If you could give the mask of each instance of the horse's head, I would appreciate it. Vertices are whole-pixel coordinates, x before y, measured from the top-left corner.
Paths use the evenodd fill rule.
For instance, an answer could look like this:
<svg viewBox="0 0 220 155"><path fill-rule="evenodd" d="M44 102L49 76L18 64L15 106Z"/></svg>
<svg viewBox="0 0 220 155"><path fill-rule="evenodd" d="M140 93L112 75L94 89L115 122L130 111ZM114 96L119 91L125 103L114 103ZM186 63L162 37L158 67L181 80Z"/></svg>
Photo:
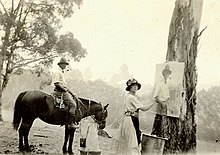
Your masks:
<svg viewBox="0 0 220 155"><path fill-rule="evenodd" d="M95 122L99 124L99 128L102 129L104 129L106 125L106 120L108 113L107 108L109 104L108 104L103 107L101 103L96 102L92 100L89 100L81 98L80 97L79 104L81 108L79 108L81 113L82 113L82 117L86 117L91 116L94 120Z"/></svg>
<svg viewBox="0 0 220 155"><path fill-rule="evenodd" d="M110 105L108 104L103 107L102 106L100 102L101 108L97 108L97 110L95 114L94 113L94 118L97 123L99 124L99 128L102 129L104 129L106 125L106 119L108 115L107 107Z"/></svg>

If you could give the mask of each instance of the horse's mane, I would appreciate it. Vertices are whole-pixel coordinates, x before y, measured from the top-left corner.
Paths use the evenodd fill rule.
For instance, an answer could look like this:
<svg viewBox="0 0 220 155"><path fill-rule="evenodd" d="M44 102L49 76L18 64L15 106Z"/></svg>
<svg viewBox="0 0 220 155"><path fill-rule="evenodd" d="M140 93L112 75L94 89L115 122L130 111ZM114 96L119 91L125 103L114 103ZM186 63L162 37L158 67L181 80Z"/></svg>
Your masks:
<svg viewBox="0 0 220 155"><path fill-rule="evenodd" d="M84 104L89 107L91 106L95 106L93 107L97 110L102 110L103 108L102 104L100 103L102 102L97 102L93 100L85 98L83 98L79 97L79 100L81 100L83 104Z"/></svg>

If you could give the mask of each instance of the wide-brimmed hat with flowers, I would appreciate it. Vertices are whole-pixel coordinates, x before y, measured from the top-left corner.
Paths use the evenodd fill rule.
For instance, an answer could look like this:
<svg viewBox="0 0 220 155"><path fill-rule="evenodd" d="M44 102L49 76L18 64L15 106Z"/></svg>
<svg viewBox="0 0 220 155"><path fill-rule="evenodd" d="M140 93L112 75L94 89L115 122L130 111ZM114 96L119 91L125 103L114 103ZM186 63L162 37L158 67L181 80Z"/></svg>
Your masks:
<svg viewBox="0 0 220 155"><path fill-rule="evenodd" d="M126 86L126 91L130 91L131 86L136 84L138 87L138 91L141 87L141 84L139 83L138 82L136 79L132 78L130 79L126 82L127 88Z"/></svg>
<svg viewBox="0 0 220 155"><path fill-rule="evenodd" d="M58 66L60 64L64 64L69 65L69 64L63 56L60 60L60 62L58 62Z"/></svg>

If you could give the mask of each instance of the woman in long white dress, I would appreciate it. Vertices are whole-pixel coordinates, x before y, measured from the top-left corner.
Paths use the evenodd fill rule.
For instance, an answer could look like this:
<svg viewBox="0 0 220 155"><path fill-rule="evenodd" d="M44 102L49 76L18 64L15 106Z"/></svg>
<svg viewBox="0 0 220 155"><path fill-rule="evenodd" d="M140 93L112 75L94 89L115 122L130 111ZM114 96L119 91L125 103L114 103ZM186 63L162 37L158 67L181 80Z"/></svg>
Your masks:
<svg viewBox="0 0 220 155"><path fill-rule="evenodd" d="M126 94L125 99L125 113L121 124L119 129L118 140L117 155L139 155L141 154L140 150L141 136L141 132L139 128L139 110L146 111L152 107L155 103L153 103L147 106L144 106L140 103L139 98L136 94L137 90L141 89L141 85L136 79L132 78L133 79L129 79L126 83L127 84L126 91L128 91L128 94Z"/></svg>

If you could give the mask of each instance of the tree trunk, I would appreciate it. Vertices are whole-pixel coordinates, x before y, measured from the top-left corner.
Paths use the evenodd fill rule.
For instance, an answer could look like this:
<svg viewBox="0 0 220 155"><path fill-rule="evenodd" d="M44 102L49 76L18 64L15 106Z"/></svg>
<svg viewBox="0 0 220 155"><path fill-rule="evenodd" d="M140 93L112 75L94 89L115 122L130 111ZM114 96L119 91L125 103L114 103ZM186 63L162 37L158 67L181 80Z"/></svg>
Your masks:
<svg viewBox="0 0 220 155"><path fill-rule="evenodd" d="M198 34L200 22L203 3L203 0L176 0L175 9L174 7L173 15L171 20L168 41L168 48L167 53L166 60L169 61L185 62L184 77L183 82L185 90L185 100L186 105L186 109L179 109L182 117L178 118L168 116L164 116L156 115L152 133L160 137L168 138L165 144L164 149L164 154L176 153L187 152L196 152L196 126L195 117L196 95L197 73L196 66L197 48L198 44L198 40L201 34L202 33ZM184 113L182 112L187 111Z"/></svg>
<svg viewBox="0 0 220 155"><path fill-rule="evenodd" d="M4 75L4 70L3 68L4 62L6 58L6 54L7 48L8 47L10 43L9 42L9 38L11 30L11 26L13 25L9 24L6 27L5 34L3 38L2 36L2 41L3 41L0 54L0 121L3 121L2 114L2 103L3 105L2 101L3 91L6 85L5 84L5 78L7 79L6 72Z"/></svg>
<svg viewBox="0 0 220 155"><path fill-rule="evenodd" d="M1 78L0 79L0 121L3 121L2 114L2 90L3 92L2 87L2 83L3 79ZM2 77L3 67L3 51L1 51L0 58L0 76Z"/></svg>
<svg viewBox="0 0 220 155"><path fill-rule="evenodd" d="M175 8L173 14L170 26L168 41L168 47L166 60L171 61L185 62L184 79L183 79L185 90L186 109L186 113L184 119L175 124L167 124L172 126L174 125L178 127L172 129L178 129L178 135L171 136L174 133L177 131L170 132L171 138L172 136L170 146L178 145L181 152L196 152L196 126L195 117L196 95L197 76L196 63L196 59L198 50L197 49L199 40L198 40L201 34L199 34L199 28L201 17L203 2L203 0L176 0ZM172 137L174 139L178 139L178 141L172 141ZM167 150L173 147L168 146Z"/></svg>

